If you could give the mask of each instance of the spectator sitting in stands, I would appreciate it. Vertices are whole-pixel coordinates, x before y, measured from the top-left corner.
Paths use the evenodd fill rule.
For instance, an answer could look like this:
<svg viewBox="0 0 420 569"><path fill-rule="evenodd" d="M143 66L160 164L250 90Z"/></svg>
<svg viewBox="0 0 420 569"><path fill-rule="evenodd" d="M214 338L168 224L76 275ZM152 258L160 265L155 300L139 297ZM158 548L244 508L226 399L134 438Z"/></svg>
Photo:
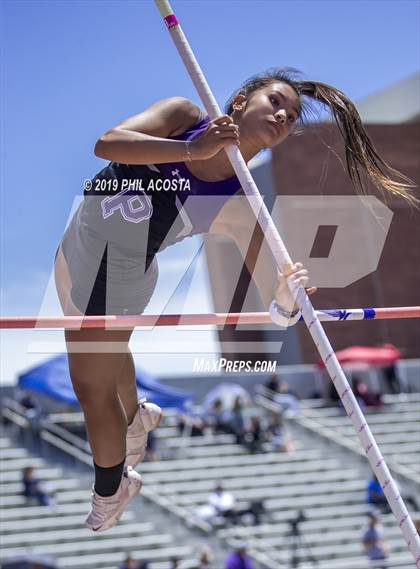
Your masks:
<svg viewBox="0 0 420 569"><path fill-rule="evenodd" d="M388 548L383 539L383 529L379 522L379 518L378 514L374 512L370 512L368 515L369 519L369 525L363 535L362 541L367 555L370 561L386 560L388 556ZM387 564L386 563L379 565L375 563L375 569L387 569Z"/></svg>
<svg viewBox="0 0 420 569"><path fill-rule="evenodd" d="M373 473L371 478L368 482L367 487L367 503L372 506L379 507L383 513L390 513L391 511L390 507L387 500L380 483L375 474Z"/></svg>
<svg viewBox="0 0 420 569"><path fill-rule="evenodd" d="M246 433L245 425L245 421L243 411L243 404L242 399L239 395L235 400L231 413L230 422L230 426L231 430L236 436L236 440L237 444L243 444L245 440L245 431Z"/></svg>
<svg viewBox="0 0 420 569"><path fill-rule="evenodd" d="M195 569L214 569L214 566L212 562L213 560L213 556L211 550L207 547L203 547L199 554L198 560L198 564Z"/></svg>
<svg viewBox="0 0 420 569"><path fill-rule="evenodd" d="M277 394L285 393L291 395L297 399L299 398L296 392L291 391L287 381L283 380L276 372L270 376L265 385L267 389L273 392L273 398Z"/></svg>
<svg viewBox="0 0 420 569"><path fill-rule="evenodd" d="M286 429L283 422L283 416L280 414L272 414L270 417L270 421L265 434L266 438L270 444L270 447L274 450L282 452L293 452L295 449L292 441L289 434Z"/></svg>
<svg viewBox="0 0 420 569"><path fill-rule="evenodd" d="M327 392L328 392L327 396L326 401L325 401L327 405L333 404L331 405L336 405L340 408L343 409L340 397L334 384L330 379L328 375L327 384L328 385Z"/></svg>
<svg viewBox="0 0 420 569"><path fill-rule="evenodd" d="M274 395L274 402L278 404L282 407L282 412L287 414L293 416L299 413L300 409L300 404L297 396L294 392L290 391L288 382L282 381L280 387L280 391Z"/></svg>
<svg viewBox="0 0 420 569"><path fill-rule="evenodd" d="M39 505L48 506L54 505L52 498L44 491L42 489L40 485L40 480L34 476L34 467L26 467L23 471L22 482L24 487L23 494L29 502L34 499L38 502Z"/></svg>
<svg viewBox="0 0 420 569"><path fill-rule="evenodd" d="M280 392L280 388L281 380L278 374L275 373L270 376L265 384L265 386L269 391L274 392L269 396L273 397L275 393L276 393Z"/></svg>
<svg viewBox="0 0 420 569"><path fill-rule="evenodd" d="M246 544L240 542L235 548L235 550L230 554L226 560L225 565L225 569L254 569L254 565L252 559L248 556Z"/></svg>
<svg viewBox="0 0 420 569"><path fill-rule="evenodd" d="M255 416L251 417L250 424L246 431L244 444L249 450L252 453L260 452L262 449L262 445L264 441L264 433L261 426L261 422L259 417Z"/></svg>
<svg viewBox="0 0 420 569"><path fill-rule="evenodd" d="M204 418L205 422L212 430L214 434L221 433L231 433L230 420L231 416L230 412L223 409L223 403L221 399L216 399L213 403L210 410L206 414Z"/></svg>
<svg viewBox="0 0 420 569"><path fill-rule="evenodd" d="M254 525L259 525L261 520L261 515L265 512L265 508L263 502L259 500L252 501L248 508L239 509L236 507L234 495L224 490L223 486L220 482L216 484L215 491L210 495L208 505L198 511L198 516L211 522L218 516L223 518L235 525L238 523L243 516L248 515L252 516Z"/></svg>
<svg viewBox="0 0 420 569"><path fill-rule="evenodd" d="M24 411L23 412L25 416L29 421L32 432L36 434L41 430L42 426L43 411L40 405L28 391L19 389L16 394L16 398L19 404L23 407Z"/></svg>
<svg viewBox="0 0 420 569"><path fill-rule="evenodd" d="M213 516L221 516L236 523L237 516L235 508L235 500L232 494L224 490L222 483L217 483L214 492L210 495L209 500L209 504L213 509Z"/></svg>
<svg viewBox="0 0 420 569"><path fill-rule="evenodd" d="M141 562L138 561L133 558L131 554L128 554L126 558L123 562L124 563L120 564L119 569L148 569L148 563L147 561Z"/></svg>
<svg viewBox="0 0 420 569"><path fill-rule="evenodd" d="M180 569L180 567L179 562L180 564L179 558L174 556L170 558L170 564L168 569Z"/></svg>
<svg viewBox="0 0 420 569"><path fill-rule="evenodd" d="M291 391L288 383L280 378L277 374L272 374L266 384L267 389L269 389L271 393L270 398L276 403L282 407L282 411L294 416L299 410L300 406L297 394Z"/></svg>
<svg viewBox="0 0 420 569"><path fill-rule="evenodd" d="M382 368L383 377L388 387L389 391L393 394L397 394L401 393L401 384L397 370L396 364L394 363Z"/></svg>
<svg viewBox="0 0 420 569"><path fill-rule="evenodd" d="M18 403L28 411L36 410L38 409L38 405L37 403L31 394L24 391L22 391L22 393L18 395Z"/></svg>
<svg viewBox="0 0 420 569"><path fill-rule="evenodd" d="M367 503L371 505L379 508L384 513L391 513L391 509L389 505L380 483L377 478L375 474L373 474L367 485ZM413 511L418 511L419 509L417 501L414 496L401 492L401 495L404 501L412 507Z"/></svg>
<svg viewBox="0 0 420 569"><path fill-rule="evenodd" d="M185 432L188 433L191 437L204 435L205 424L202 418L198 416L193 416L181 415L178 419L177 427L181 435Z"/></svg>
<svg viewBox="0 0 420 569"><path fill-rule="evenodd" d="M367 407L379 408L383 406L383 403L381 394L377 394L370 391L367 384L359 377L354 377L352 382L353 384L353 391L355 396L359 403L362 408Z"/></svg>
<svg viewBox="0 0 420 569"><path fill-rule="evenodd" d="M188 416L182 414L177 416L177 428L180 435L183 435L186 429L190 427L189 420Z"/></svg>

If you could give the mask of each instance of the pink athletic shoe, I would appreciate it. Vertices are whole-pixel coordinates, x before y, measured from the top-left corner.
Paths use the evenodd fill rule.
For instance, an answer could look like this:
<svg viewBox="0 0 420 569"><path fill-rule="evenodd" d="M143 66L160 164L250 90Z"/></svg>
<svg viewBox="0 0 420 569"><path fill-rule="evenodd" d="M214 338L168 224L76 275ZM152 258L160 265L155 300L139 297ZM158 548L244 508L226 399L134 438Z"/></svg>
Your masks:
<svg viewBox="0 0 420 569"><path fill-rule="evenodd" d="M122 516L125 506L139 493L142 486L142 479L140 475L130 467L125 467L120 485L114 495L107 497L99 496L92 488L92 508L86 519L85 523L88 528L95 532L102 532L114 526Z"/></svg>
<svg viewBox="0 0 420 569"><path fill-rule="evenodd" d="M148 432L152 431L158 427L161 421L163 414L162 409L155 404L146 401L146 399L141 399L139 403L138 409L131 424L128 426L126 442L126 454L125 465L130 466L134 468L137 464L143 460L146 452Z"/></svg>

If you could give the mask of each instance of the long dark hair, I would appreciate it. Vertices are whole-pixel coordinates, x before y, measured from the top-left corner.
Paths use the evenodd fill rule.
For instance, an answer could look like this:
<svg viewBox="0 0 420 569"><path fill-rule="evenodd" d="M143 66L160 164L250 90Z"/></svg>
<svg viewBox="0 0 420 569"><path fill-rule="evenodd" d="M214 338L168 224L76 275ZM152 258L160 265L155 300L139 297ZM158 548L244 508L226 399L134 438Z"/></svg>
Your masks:
<svg viewBox="0 0 420 569"><path fill-rule="evenodd" d="M366 194L366 183L371 182L380 192L384 198L390 195L398 196L407 200L410 204L418 206L419 200L410 192L415 186L412 180L387 164L377 152L363 125L359 114L353 102L339 89L324 83L297 79L299 71L289 68L272 68L261 74L256 75L247 80L229 99L225 107L226 114L232 114L234 98L239 94L248 97L257 90L275 82L284 82L294 89L300 100L301 104L300 123L304 125L313 110L312 104L316 102L328 108L337 125L344 142L347 171L356 192L362 194Z"/></svg>

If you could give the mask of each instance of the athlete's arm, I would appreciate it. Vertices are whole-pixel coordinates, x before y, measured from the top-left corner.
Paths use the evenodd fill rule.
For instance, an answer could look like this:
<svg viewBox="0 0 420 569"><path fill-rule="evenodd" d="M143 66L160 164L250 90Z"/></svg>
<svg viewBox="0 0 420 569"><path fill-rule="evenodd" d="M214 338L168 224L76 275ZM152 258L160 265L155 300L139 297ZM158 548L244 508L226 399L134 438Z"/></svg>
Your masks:
<svg viewBox="0 0 420 569"><path fill-rule="evenodd" d="M168 136L182 133L198 121L201 113L200 108L191 101L182 97L172 97L154 103L144 111L126 119L103 134L96 143L94 152L96 156L109 160L125 164L141 164L179 162L187 159L185 141L167 140Z"/></svg>
<svg viewBox="0 0 420 569"><path fill-rule="evenodd" d="M97 142L95 148L95 154L100 157L124 164L142 164L180 162L190 160L204 160L212 157L228 145L234 143L239 143L239 132L238 127L230 116L223 115L209 122L206 129L191 142L188 149L185 141L170 140L166 137L182 133L198 121L200 114L199 107L187 99L180 97L174 97L157 102L143 112L127 119L113 128L104 133Z"/></svg>

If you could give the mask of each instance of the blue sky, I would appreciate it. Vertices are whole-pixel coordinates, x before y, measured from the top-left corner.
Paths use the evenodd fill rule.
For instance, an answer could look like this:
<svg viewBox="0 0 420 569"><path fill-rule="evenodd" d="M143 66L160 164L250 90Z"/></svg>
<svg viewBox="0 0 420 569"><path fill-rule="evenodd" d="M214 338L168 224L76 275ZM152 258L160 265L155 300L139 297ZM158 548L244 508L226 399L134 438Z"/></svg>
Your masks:
<svg viewBox="0 0 420 569"><path fill-rule="evenodd" d="M54 253L76 200L81 194L83 181L105 166L105 162L92 154L95 141L101 133L127 116L137 113L156 100L174 95L183 95L200 103L153 1L4 1L0 3L2 47L1 92L1 268L2 314L52 314L56 309L51 278ZM190 1L174 0L172 5L220 105L245 78L270 66L291 66L302 70L307 77L333 84L357 101L419 70L419 1L391 1L304 1L250 0ZM22 332L2 333L2 381L11 381L16 371L45 356L38 353L29 355L27 342L33 341L34 333ZM173 248L165 262L175 270L199 244L196 240L180 249ZM196 299L212 309L203 274L197 286L202 287ZM178 364L178 371L192 370L187 360ZM152 356L147 366L162 372ZM213 335L209 331L206 342L212 343ZM195 307L192 294L189 308Z"/></svg>

